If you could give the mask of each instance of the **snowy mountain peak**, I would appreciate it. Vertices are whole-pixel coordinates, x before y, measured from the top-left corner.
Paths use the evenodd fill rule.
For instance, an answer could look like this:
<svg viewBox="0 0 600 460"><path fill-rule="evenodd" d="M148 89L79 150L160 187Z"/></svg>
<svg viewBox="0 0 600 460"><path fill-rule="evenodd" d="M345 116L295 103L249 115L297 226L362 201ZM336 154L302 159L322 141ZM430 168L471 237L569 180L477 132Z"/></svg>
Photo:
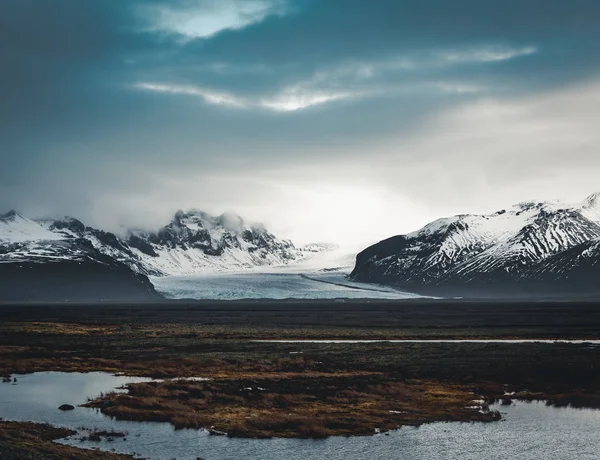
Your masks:
<svg viewBox="0 0 600 460"><path fill-rule="evenodd" d="M48 228L53 231L59 231L69 232L74 235L81 235L85 231L86 227L81 221L75 218L68 216L66 216L58 220L53 220L49 222Z"/></svg>
<svg viewBox="0 0 600 460"><path fill-rule="evenodd" d="M16 211L12 211L0 217L0 242L11 243L23 242L37 240L57 240L62 239L62 236L50 231L38 223L25 217Z"/></svg>
<svg viewBox="0 0 600 460"><path fill-rule="evenodd" d="M531 200L533 201L526 201L520 202L515 205L514 204L514 208L522 210L529 210L538 207L538 208L543 206L543 203L538 202Z"/></svg>
<svg viewBox="0 0 600 460"><path fill-rule="evenodd" d="M221 214L220 216L213 216L201 210L194 209L186 211L180 210L176 212L174 217L170 225L173 228L186 228L193 230L204 229L208 231L215 229L220 228L237 235L241 235L244 231L255 227L260 228L260 226L248 226L245 222L239 215L230 212Z"/></svg>
<svg viewBox="0 0 600 460"><path fill-rule="evenodd" d="M548 212L552 212L560 209L573 207L567 203L562 202L558 200L541 201L533 200L529 200L518 203L509 208L508 211L517 212L533 212L542 210Z"/></svg>
<svg viewBox="0 0 600 460"><path fill-rule="evenodd" d="M256 266L285 264L302 256L302 252L294 247L290 241L279 239L269 232L261 225L249 225L236 213L225 213L215 217L196 208L188 211L178 210L171 222L154 233L144 232L130 232L127 242L147 265L152 267L154 271L164 273L192 274L201 271L212 271L216 266L218 270L251 268Z"/></svg>
<svg viewBox="0 0 600 460"><path fill-rule="evenodd" d="M393 283L408 288L416 288L453 285L458 290L472 283L489 287L503 280L513 282L535 276L531 270L548 260L552 260L559 255L591 242L600 241L600 193L587 198L584 202L574 205L557 202L522 202L510 208L488 215L460 215L436 220L415 232L390 238L367 248L358 255L356 265L352 275L355 280Z"/></svg>
<svg viewBox="0 0 600 460"><path fill-rule="evenodd" d="M592 206L598 204L598 202L600 199L600 192L595 192L588 196L584 201L585 204Z"/></svg>
<svg viewBox="0 0 600 460"><path fill-rule="evenodd" d="M595 193L589 196L582 202L581 207L583 209L591 210L592 209L600 209L600 192Z"/></svg>
<svg viewBox="0 0 600 460"><path fill-rule="evenodd" d="M582 214L587 218L599 224L600 224L600 191L587 197L579 206Z"/></svg>
<svg viewBox="0 0 600 460"><path fill-rule="evenodd" d="M21 214L14 210L10 210L10 211L2 215L0 215L0 221L6 222L13 221L17 219L25 219Z"/></svg>
<svg viewBox="0 0 600 460"><path fill-rule="evenodd" d="M307 252L294 246L292 242L278 238L260 224L249 225L236 213L225 213L216 217L199 210L177 211L169 223L155 232L132 230L123 238L112 233L86 226L82 221L71 217L33 221L15 212L4 215L0 220L0 261L31 261L100 259L128 265L134 272L149 275L172 275L193 274L220 271L242 270L265 266L279 266L308 257Z"/></svg>

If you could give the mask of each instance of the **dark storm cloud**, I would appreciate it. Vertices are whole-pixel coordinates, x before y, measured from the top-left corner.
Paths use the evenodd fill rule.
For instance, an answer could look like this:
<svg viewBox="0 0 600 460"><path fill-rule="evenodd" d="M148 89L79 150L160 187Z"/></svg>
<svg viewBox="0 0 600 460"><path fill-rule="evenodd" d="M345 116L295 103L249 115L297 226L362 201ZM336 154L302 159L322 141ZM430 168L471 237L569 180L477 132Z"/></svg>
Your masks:
<svg viewBox="0 0 600 460"><path fill-rule="evenodd" d="M304 91L331 91L373 93L397 89L400 96L421 90L412 86L424 80L451 80L473 85L487 84L497 91L562 84L574 78L584 78L597 69L596 55L600 41L600 4L593 1L507 1L491 3L476 1L375 1L342 0L288 2L287 14L275 14L236 30L224 30L212 36L182 42L176 30L151 28L153 7L194 15L196 5L216 3L207 1L60 0L52 3L38 0L11 0L3 2L0 18L0 51L4 67L0 79L4 102L0 114L4 126L14 128L13 134L22 133L24 126L38 121L41 131L65 129L61 123L72 123L83 132L123 119L133 121L149 104L171 105L162 98L132 94L130 85L140 82L198 86L246 97L267 97L290 86L302 84ZM511 59L488 61L476 55L482 48L502 52L529 50L534 52ZM445 55L463 53L463 58L444 62ZM394 61L408 61L410 67L394 66ZM188 117L187 108L183 101L182 113ZM360 76L361 68L372 75Z"/></svg>
<svg viewBox="0 0 600 460"><path fill-rule="evenodd" d="M411 134L431 115L482 98L520 98L559 90L596 78L600 61L600 3L594 0L508 0L496 3L471 0L296 0L4 0L0 5L0 153L0 210L11 207L52 212L84 213L103 194L160 188L167 190L174 179L196 170L201 177L219 177L223 170L248 171L307 164L318 168L322 159L358 164L382 148L377 142ZM446 155L443 148L439 151L387 148L397 159L412 164ZM195 184L202 191L204 178Z"/></svg>
<svg viewBox="0 0 600 460"><path fill-rule="evenodd" d="M263 65L266 69L278 68L285 78L289 71L291 78L299 72L309 73L337 63L374 61L398 58L419 59L425 53L451 51L488 46L526 47L535 45L545 57L535 59L537 68L554 68L555 72L587 72L590 54L599 47L600 5L592 0L569 2L558 0L545 2L513 0L498 2L487 2L464 0L449 2L444 0L414 1L381 0L366 2L358 0L300 1L299 11L285 16L274 16L240 31L225 31L207 42L193 41L187 44L182 52L187 62L215 61L228 63L235 67ZM518 65L496 66L493 70L512 74L518 71ZM265 74L253 77L257 80L281 79L282 75ZM565 69L567 63L586 64L581 68ZM472 66L462 73L481 70ZM527 68L527 59L520 63ZM244 80L254 80L250 74Z"/></svg>
<svg viewBox="0 0 600 460"><path fill-rule="evenodd" d="M46 145L60 136L60 131L76 131L81 135L94 130L96 122L104 117L118 117L120 113L110 110L120 106L119 91L114 91L123 73L122 60L130 53L144 53L152 50L151 42L145 36L125 30L130 17L123 2L115 1L90 2L73 0L63 0L52 2L25 0L7 0L0 7L0 58L2 62L0 77L0 88L3 103L0 107L0 124L4 142L11 141L10 148L5 145L5 152L21 157L29 154L29 147L36 144Z"/></svg>

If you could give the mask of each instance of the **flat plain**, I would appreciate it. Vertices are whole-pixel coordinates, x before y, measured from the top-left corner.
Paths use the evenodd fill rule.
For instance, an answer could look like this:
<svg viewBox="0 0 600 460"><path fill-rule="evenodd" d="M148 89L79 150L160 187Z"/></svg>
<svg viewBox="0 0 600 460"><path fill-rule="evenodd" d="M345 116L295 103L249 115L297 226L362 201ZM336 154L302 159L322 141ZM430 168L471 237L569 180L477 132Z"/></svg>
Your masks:
<svg viewBox="0 0 600 460"><path fill-rule="evenodd" d="M128 394L105 394L88 404L117 419L166 421L178 428L204 428L238 437L320 437L336 435L366 435L403 426L439 421L494 422L500 414L484 409L497 400L509 405L512 399L543 400L556 406L600 407L600 349L589 343L495 343L468 342L473 339L600 340L600 305L595 302L513 302L449 300L359 301L168 301L151 304L0 304L0 375L47 371L103 371L164 379L158 382L130 384ZM0 424L0 449L19 449L21 445L14 425ZM270 340L320 340L381 340L373 343L281 343ZM385 340L419 340L411 343L389 343ZM205 377L210 380L175 380L184 377ZM458 343L436 342L441 339L466 340ZM473 400L484 401L474 407Z"/></svg>

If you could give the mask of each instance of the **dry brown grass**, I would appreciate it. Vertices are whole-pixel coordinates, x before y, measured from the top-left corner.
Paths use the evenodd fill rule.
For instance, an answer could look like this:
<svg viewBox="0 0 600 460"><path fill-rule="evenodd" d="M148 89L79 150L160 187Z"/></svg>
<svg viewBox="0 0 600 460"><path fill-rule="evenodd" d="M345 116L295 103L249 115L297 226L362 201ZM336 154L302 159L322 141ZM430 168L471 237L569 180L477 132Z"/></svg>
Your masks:
<svg viewBox="0 0 600 460"><path fill-rule="evenodd" d="M440 420L487 421L498 417L467 408L478 395L484 395L488 402L500 399L506 391L532 390L518 395L523 399L550 399L556 405L574 404L589 407L600 407L600 372L594 364L597 356L594 350L568 345L541 345L505 346L497 344L374 344L352 345L278 344L252 343L244 338L264 338L277 334L281 337L327 337L372 338L378 334L390 338L396 336L394 330L369 330L353 331L342 329L274 329L239 326L232 327L160 323L83 324L33 321L29 322L0 322L0 375L52 370L85 372L92 371L122 372L132 375L166 378L200 376L213 378L208 382L170 382L132 385L130 395L108 395L115 405L101 409L107 414L124 419L171 422L175 427L214 428L234 436L291 436L311 437L371 434L376 427L384 431L400 425L417 424Z"/></svg>
<svg viewBox="0 0 600 460"><path fill-rule="evenodd" d="M67 459L96 460L122 460L134 458L130 456L80 449L55 443L51 441L73 435L73 431L66 429L53 427L49 425L19 422L0 422L0 456L2 460L25 459L39 459L56 460Z"/></svg>
<svg viewBox="0 0 600 460"><path fill-rule="evenodd" d="M95 325L71 323L43 322L38 322L35 321L26 323L26 329L28 333L39 334L69 336L83 336L106 335L111 335L119 332L122 328L118 326L110 325ZM2 329L7 332L17 332L24 330L24 324L17 322L3 322Z"/></svg>
<svg viewBox="0 0 600 460"><path fill-rule="evenodd" d="M273 375L261 379L221 378L204 382L169 381L129 385L129 394L111 394L89 403L89 407L99 407L105 414L119 419L136 420L168 421L178 428L211 428L239 437L322 437L336 435L372 435L376 428L385 431L404 425L415 425L435 421L491 421L497 419L496 415L471 409L473 396L467 387L432 381L391 381L381 374L367 374L334 373L326 375L321 374Z"/></svg>

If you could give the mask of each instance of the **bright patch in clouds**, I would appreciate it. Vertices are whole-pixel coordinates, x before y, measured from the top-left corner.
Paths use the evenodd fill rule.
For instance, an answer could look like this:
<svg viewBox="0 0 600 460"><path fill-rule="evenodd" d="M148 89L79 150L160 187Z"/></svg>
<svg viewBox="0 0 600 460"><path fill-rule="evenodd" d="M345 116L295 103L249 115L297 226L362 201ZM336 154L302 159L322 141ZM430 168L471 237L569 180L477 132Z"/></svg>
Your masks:
<svg viewBox="0 0 600 460"><path fill-rule="evenodd" d="M333 101L352 97L351 93L333 92L324 92L305 90L295 87L285 89L280 93L268 98L261 99L243 98L230 93L211 90L191 85L176 85L141 82L134 85L135 88L143 90L169 94L194 96L203 99L207 104L227 106L241 109L258 108L268 109L281 112L288 112L303 109Z"/></svg>
<svg viewBox="0 0 600 460"><path fill-rule="evenodd" d="M532 45L527 47L519 48L512 48L490 47L479 48L453 51L441 53L440 58L444 61L450 63L458 63L479 62L483 63L503 61L536 53L538 49Z"/></svg>
<svg viewBox="0 0 600 460"><path fill-rule="evenodd" d="M395 185L399 193L411 191L431 207L439 205L439 216L467 212L493 212L523 200L545 200L558 198L567 201L575 201L598 189L598 180L600 133L597 128L599 119L597 110L600 105L600 80L566 89L516 98L497 98L487 97L440 112L424 120L413 131L413 135L387 139L377 146L381 156L370 155L370 164L364 164L365 176L377 177L381 184Z"/></svg>
<svg viewBox="0 0 600 460"><path fill-rule="evenodd" d="M253 23L262 21L265 17L275 14L285 14L286 10L284 2L280 0L187 0L174 5L152 5L141 8L139 12L143 19L149 23L149 29L153 31L159 31L178 34L188 39L208 38L224 30L234 30L241 29Z"/></svg>
<svg viewBox="0 0 600 460"><path fill-rule="evenodd" d="M259 104L263 107L272 109L278 111L295 111L307 108L311 106L323 104L332 101L349 98L352 94L341 92L317 92L303 91L296 88L292 88L284 91L274 98L270 99L261 100Z"/></svg>
<svg viewBox="0 0 600 460"><path fill-rule="evenodd" d="M214 105L223 105L232 107L243 108L247 106L246 102L228 93L215 91L189 85L175 85L146 83L139 83L134 86L139 89L162 93L181 95L189 95L202 98L206 103Z"/></svg>
<svg viewBox="0 0 600 460"><path fill-rule="evenodd" d="M439 90L444 93L451 94L470 94L481 93L487 91L486 88L478 85L462 83L458 82L445 82L436 82L433 86Z"/></svg>
<svg viewBox="0 0 600 460"><path fill-rule="evenodd" d="M279 184L277 208L269 210L272 214L265 214L265 220L277 222L277 215L285 211L285 226L271 225L300 243L309 243L315 241L333 241L342 246L360 243L365 246L403 231L409 232L415 224L407 223L406 216L410 216L410 221L427 222L419 209L387 186L381 186L373 182L361 182L359 178L353 183L336 182L337 178L333 178L327 183L316 177L310 182L296 182L289 176L286 184Z"/></svg>
<svg viewBox="0 0 600 460"><path fill-rule="evenodd" d="M474 63L485 64L507 60L536 53L539 49L533 46L517 48L510 48L499 46L472 48L462 48L450 51L432 50L417 58L409 56L380 61L352 61L332 66L324 65L315 71L310 78L300 80L274 93L243 96L227 90L212 90L201 86L164 83L141 82L134 85L138 89L162 93L194 96L203 99L207 104L224 106L242 109L264 109L280 112L292 112L340 100L387 96L400 96L423 87L436 90L443 94L466 95L490 93L489 86L465 81L447 81L442 78L438 80L431 75L418 81L401 79L406 72L414 73L418 68L429 72L442 70L450 66L460 66ZM211 72L224 73L231 72L231 64L219 62L207 67ZM265 71L264 67L253 65L247 68L241 67L236 68L234 73ZM242 8L254 8L267 3L251 1ZM229 8L242 3L226 1L220 7ZM215 3L200 3L205 7L217 8ZM281 7L281 3L270 3L277 6ZM387 82L382 78L387 74Z"/></svg>
<svg viewBox="0 0 600 460"><path fill-rule="evenodd" d="M354 67L354 73L355 77L370 78L378 74L386 73L409 72L413 73L420 70L443 70L448 67L472 64L487 64L497 62L506 61L517 58L532 55L540 51L536 46L529 46L517 48L510 48L499 46L487 46L485 47L471 47L454 49L450 50L439 48L411 54L401 55L385 60L366 62ZM341 67L341 69L324 75L333 76L348 76L353 67Z"/></svg>

